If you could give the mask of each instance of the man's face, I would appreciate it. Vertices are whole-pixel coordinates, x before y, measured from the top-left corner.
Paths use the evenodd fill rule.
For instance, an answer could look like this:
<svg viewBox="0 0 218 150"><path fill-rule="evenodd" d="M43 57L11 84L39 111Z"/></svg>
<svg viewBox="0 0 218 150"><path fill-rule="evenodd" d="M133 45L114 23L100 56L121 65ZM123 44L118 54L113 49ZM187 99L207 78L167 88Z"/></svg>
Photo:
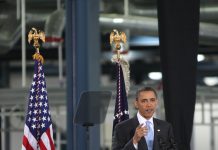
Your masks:
<svg viewBox="0 0 218 150"><path fill-rule="evenodd" d="M138 110L139 112L144 118L149 119L152 117L156 109L157 105L157 101L158 101L153 91L142 91L144 92L140 92L138 96L138 99L135 100L135 106Z"/></svg>

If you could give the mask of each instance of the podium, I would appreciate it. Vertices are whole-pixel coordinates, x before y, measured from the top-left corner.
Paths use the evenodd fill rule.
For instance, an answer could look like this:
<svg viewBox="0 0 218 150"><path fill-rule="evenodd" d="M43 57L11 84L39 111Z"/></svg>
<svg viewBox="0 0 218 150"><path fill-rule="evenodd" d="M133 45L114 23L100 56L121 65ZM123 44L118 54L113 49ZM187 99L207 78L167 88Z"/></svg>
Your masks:
<svg viewBox="0 0 218 150"><path fill-rule="evenodd" d="M87 150L88 150L89 140L89 127L93 126L97 124L100 124L104 122L108 107L111 99L112 93L109 91L86 91L81 94L74 119L74 123L81 125L86 128L86 134Z"/></svg>

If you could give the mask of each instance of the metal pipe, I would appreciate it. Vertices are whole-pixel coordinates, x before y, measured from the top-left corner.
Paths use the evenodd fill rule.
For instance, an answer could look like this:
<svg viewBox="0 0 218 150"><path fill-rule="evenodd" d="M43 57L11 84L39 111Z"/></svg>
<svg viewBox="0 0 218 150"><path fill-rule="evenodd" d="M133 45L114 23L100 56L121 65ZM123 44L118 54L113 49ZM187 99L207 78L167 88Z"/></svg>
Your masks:
<svg viewBox="0 0 218 150"><path fill-rule="evenodd" d="M59 78L60 86L63 87L63 64L62 49L62 43L59 43L58 48L58 64L59 68L58 66L59 70Z"/></svg>
<svg viewBox="0 0 218 150"><path fill-rule="evenodd" d="M202 108L201 112L202 116L202 120L201 121L203 125L205 122L205 118L204 114L205 112L204 103L204 99L202 95L200 96L201 102L201 107L202 105L201 110Z"/></svg>
<svg viewBox="0 0 218 150"><path fill-rule="evenodd" d="M210 124L211 128L211 131L210 129L211 133L211 139L210 140L211 150L215 150L215 143L214 138L215 136L214 131L215 133L214 124L214 119L211 115L211 126Z"/></svg>
<svg viewBox="0 0 218 150"><path fill-rule="evenodd" d="M57 10L60 10L61 8L61 0L57 0Z"/></svg>
<svg viewBox="0 0 218 150"><path fill-rule="evenodd" d="M20 0L16 0L16 19L19 20L20 20L21 11L21 7L20 9L21 5L19 4L21 4Z"/></svg>
<svg viewBox="0 0 218 150"><path fill-rule="evenodd" d="M5 141L6 143L5 139L6 133L5 132L1 132L1 149L4 150L6 149ZM6 118L3 114L1 117L1 128L4 129L5 127L5 120ZM1 112L5 112L5 108L1 108Z"/></svg>
<svg viewBox="0 0 218 150"><path fill-rule="evenodd" d="M210 127L211 125L211 141L210 139L211 146L211 150L215 150L215 142L214 140L215 136L215 132L214 134L215 130L215 119L217 118L213 117L213 105L211 101L210 103L210 107L209 107L211 122Z"/></svg>
<svg viewBox="0 0 218 150"><path fill-rule="evenodd" d="M26 35L25 37L26 33L26 17L25 19L26 13L25 2L26 2L25 0L21 0L21 28L22 44L22 87L25 87L26 85Z"/></svg>
<svg viewBox="0 0 218 150"><path fill-rule="evenodd" d="M56 129L56 150L61 150L61 132L58 126Z"/></svg>
<svg viewBox="0 0 218 150"><path fill-rule="evenodd" d="M124 0L124 15L127 16L129 15L129 0Z"/></svg>

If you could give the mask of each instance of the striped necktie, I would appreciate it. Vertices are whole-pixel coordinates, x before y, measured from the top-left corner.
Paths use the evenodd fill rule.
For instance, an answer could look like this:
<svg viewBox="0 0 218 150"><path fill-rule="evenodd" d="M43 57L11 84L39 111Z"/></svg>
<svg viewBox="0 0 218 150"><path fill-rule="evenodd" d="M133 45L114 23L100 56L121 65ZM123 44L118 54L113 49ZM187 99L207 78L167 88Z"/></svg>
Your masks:
<svg viewBox="0 0 218 150"><path fill-rule="evenodd" d="M148 150L153 150L153 146L154 134L152 124L150 121L146 121L146 127L148 128L148 132L145 138L146 138L146 142L147 144Z"/></svg>

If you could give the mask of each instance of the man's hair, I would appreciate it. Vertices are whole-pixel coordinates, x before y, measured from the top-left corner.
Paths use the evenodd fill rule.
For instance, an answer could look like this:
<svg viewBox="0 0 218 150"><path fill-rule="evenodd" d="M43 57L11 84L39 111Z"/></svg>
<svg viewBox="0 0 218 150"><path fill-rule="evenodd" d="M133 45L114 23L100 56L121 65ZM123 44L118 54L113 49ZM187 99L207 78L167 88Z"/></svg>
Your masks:
<svg viewBox="0 0 218 150"><path fill-rule="evenodd" d="M142 92L151 91L155 94L156 98L158 97L157 93L155 89L151 87L145 87L138 89L136 93L136 101L138 98L140 93Z"/></svg>

